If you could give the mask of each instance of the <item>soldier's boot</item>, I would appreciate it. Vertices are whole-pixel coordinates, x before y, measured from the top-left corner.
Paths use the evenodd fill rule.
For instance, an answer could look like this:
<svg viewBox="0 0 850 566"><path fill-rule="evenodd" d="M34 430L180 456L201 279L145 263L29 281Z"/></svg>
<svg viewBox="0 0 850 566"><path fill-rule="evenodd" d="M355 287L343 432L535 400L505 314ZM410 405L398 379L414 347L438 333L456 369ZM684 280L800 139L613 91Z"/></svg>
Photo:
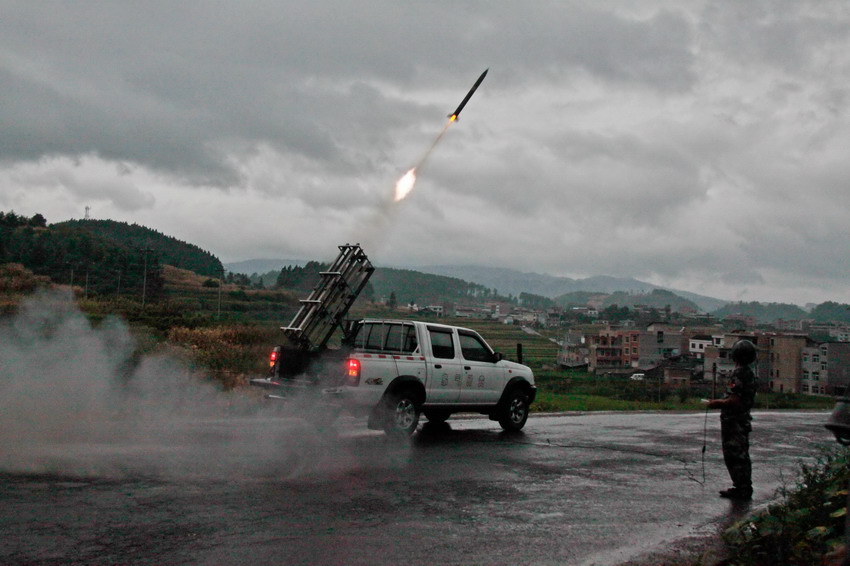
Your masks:
<svg viewBox="0 0 850 566"><path fill-rule="evenodd" d="M751 500L753 492L752 488L745 488L733 487L728 489L720 491L719 494L721 497L736 500Z"/></svg>

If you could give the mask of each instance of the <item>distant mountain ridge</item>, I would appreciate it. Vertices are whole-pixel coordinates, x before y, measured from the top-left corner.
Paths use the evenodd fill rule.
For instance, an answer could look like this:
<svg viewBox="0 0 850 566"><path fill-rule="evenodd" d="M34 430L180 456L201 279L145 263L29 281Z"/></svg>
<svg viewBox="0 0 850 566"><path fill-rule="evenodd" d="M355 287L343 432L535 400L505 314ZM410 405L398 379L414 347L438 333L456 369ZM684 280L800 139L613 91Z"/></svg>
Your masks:
<svg viewBox="0 0 850 566"><path fill-rule="evenodd" d="M517 294L524 292L536 294L551 298L579 291L609 293L621 292L639 294L648 294L655 290L669 291L696 304L702 311L711 312L721 308L729 302L724 300L646 283L632 278L620 278L608 276L595 276L582 279L575 279L536 273L527 273L507 268L482 267L478 266L422 266L413 268L421 272L458 278L496 289L501 294Z"/></svg>
<svg viewBox="0 0 850 566"><path fill-rule="evenodd" d="M711 312L721 308L730 302L724 300L655 285L630 278L620 278L602 275L579 279L524 272L507 268L468 266L411 266L403 268L392 268L398 271L410 270L425 274L447 277L482 286L488 289L494 289L501 295L510 295L518 296L522 293L529 293L553 299L575 292L587 292L611 294L618 293L628 293L638 295L648 295L656 290L669 291L682 298L692 302L702 311ZM249 274L263 274L290 266L304 266L308 261L293 259L252 259L224 264L225 268L231 272ZM378 294L384 291L383 284L376 281ZM378 268L392 269L385 265Z"/></svg>

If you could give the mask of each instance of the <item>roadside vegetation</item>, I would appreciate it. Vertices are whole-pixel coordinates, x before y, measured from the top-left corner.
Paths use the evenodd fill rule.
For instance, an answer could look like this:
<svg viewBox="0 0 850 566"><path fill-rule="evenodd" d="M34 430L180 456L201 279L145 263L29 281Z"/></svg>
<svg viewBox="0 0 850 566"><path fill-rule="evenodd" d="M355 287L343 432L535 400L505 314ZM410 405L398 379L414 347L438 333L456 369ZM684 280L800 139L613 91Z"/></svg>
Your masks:
<svg viewBox="0 0 850 566"><path fill-rule="evenodd" d="M850 451L845 448L835 448L823 451L813 464L801 464L798 476L792 486L783 486L778 491L779 501L761 512L739 522L725 532L724 539L731 551L728 564L738 566L809 565L819 564L842 565L845 552L844 541L850 477Z"/></svg>

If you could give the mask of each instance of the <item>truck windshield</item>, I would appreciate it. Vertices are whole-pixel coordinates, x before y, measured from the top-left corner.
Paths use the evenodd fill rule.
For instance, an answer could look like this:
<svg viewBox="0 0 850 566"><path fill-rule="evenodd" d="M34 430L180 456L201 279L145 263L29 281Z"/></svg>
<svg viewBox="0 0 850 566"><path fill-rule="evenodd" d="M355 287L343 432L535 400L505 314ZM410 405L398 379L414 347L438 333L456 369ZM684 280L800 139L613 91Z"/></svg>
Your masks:
<svg viewBox="0 0 850 566"><path fill-rule="evenodd" d="M461 351L463 358L470 361L493 362L493 356L490 350L484 343L482 339L475 334L459 331L459 336Z"/></svg>

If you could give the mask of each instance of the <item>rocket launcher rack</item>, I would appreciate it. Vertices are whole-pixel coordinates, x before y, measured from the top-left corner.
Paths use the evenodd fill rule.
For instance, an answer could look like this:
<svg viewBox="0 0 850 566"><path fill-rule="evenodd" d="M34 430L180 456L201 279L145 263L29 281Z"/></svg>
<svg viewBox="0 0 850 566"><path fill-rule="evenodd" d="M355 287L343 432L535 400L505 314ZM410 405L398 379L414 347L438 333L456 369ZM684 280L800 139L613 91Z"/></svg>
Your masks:
<svg viewBox="0 0 850 566"><path fill-rule="evenodd" d="M342 325L344 317L367 283L375 269L359 245L339 245L340 254L327 270L320 273L321 278L307 299L300 300L301 306L288 327L281 327L287 337L294 346L303 352L315 352L324 348L336 328Z"/></svg>

